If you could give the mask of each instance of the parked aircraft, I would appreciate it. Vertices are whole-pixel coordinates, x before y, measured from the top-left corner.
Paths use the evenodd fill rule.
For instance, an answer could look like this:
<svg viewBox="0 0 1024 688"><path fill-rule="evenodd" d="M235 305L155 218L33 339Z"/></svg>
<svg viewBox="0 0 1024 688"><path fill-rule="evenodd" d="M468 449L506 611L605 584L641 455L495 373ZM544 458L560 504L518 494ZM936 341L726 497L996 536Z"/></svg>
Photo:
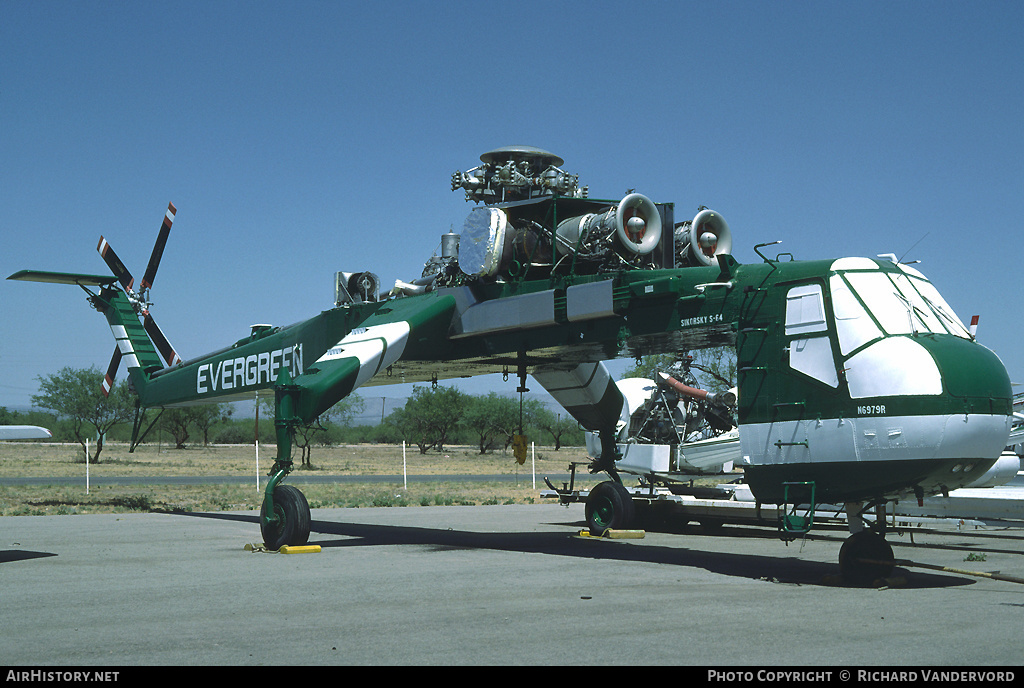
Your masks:
<svg viewBox="0 0 1024 688"><path fill-rule="evenodd" d="M39 426L23 425L2 425L0 428L0 440L35 439L47 439L52 438L52 433L47 429Z"/></svg>
<svg viewBox="0 0 1024 688"><path fill-rule="evenodd" d="M114 277L23 270L9 279L76 284L88 292L87 301L106 317L117 344L107 377L108 386L123 359L142 410L254 397L257 390L274 390L278 453L264 497L260 528L268 548L306 543L310 529L309 508L301 491L282 482L292 469L292 434L362 385L425 382L495 372L517 375L522 391L530 374L586 429L597 432L602 450L590 469L611 476L599 486L600 507L611 523L627 496L618 468L617 426L625 399L602 362L610 359L732 345L739 361L736 411L741 465L754 495L765 504L846 503L853 533L840 551L840 568L850 576L883 576L892 566L892 550L885 541L885 505L893 499L942 493L970 483L993 466L1007 442L1012 418L1010 381L996 354L980 344L925 275L892 257L797 261L789 252L770 257L756 244L760 264L742 265L732 257L732 232L720 213L702 207L692 220L676 222L674 206L633 192L620 199L594 199L555 155L533 147L511 146L484 153L479 166L452 175L452 186L475 204L459 233L442 234L440 254L429 258L420 276L385 289L373 272L338 272L334 306L290 327L257 326L229 347L183 362L151 317L149 294L176 209L170 205L140 288L103 238L98 247ZM783 528L810 527L794 517Z"/></svg>

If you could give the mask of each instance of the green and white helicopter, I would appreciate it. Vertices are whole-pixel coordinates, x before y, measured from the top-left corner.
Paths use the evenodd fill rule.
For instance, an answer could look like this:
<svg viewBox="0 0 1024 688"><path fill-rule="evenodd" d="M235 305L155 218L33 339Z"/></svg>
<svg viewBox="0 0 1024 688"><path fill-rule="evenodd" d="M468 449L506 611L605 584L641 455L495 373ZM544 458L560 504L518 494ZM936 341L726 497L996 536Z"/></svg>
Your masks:
<svg viewBox="0 0 1024 688"><path fill-rule="evenodd" d="M797 262L790 253L768 258L757 245L760 264L741 265L731 256L732 234L720 213L703 208L691 221L675 222L673 206L633 192L618 200L593 199L557 156L533 147L511 146L484 153L478 167L452 175L452 190L462 189L475 205L459 234L448 232L419 277L384 291L373 272L337 273L335 306L291 327L254 326L248 336L206 356L182 361L151 317L149 295L176 209L170 204L140 288L102 236L98 248L114 276L21 271L8 279L80 285L92 306L106 316L117 344L104 384L108 389L122 360L139 400L133 442L140 441L142 410L253 398L260 390L274 391L277 456L267 484L261 516L261 532L267 548L305 544L310 534L310 509L300 490L281 483L292 469L292 434L361 386L433 381L495 372L533 378L586 429L597 433L602 449L590 470L607 472L611 480L598 486L605 517L629 497L616 467L616 432L625 400L603 361L721 346L735 346L738 376L736 413L744 475L755 497L764 504L846 504L852 533L839 556L844 572L878 576L892 568L892 552L885 540L887 502L936 495L970 483L994 465L1007 442L1013 417L1010 380L998 356L980 344L922 273L893 259L849 258Z"/></svg>

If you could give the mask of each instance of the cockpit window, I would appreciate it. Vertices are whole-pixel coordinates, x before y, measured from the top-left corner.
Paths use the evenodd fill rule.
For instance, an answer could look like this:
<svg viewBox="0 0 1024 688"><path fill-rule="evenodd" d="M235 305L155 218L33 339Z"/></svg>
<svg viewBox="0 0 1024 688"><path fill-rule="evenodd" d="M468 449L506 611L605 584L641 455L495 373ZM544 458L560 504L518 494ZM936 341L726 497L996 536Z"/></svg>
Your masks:
<svg viewBox="0 0 1024 688"><path fill-rule="evenodd" d="M905 298L900 293L886 274L881 272L865 272L863 273L847 273L846 279L865 305L887 334L909 334L920 330L914 319L914 315Z"/></svg>
<svg viewBox="0 0 1024 688"><path fill-rule="evenodd" d="M870 317L863 306L854 295L847 283L838 275L833 275L830 279L830 285L833 309L835 316L837 333L841 352L844 356L865 344L881 337L882 332Z"/></svg>
<svg viewBox="0 0 1024 688"><path fill-rule="evenodd" d="M969 339L969 333L936 290L927 280L910 274L890 274L879 271L865 272L847 272L841 277L833 276L831 284L841 347L844 354L876 336L858 312L859 305L849 292L844 292L844 279L884 332L890 335L929 333L956 335ZM847 333L850 346L843 344L843 327L851 331Z"/></svg>
<svg viewBox="0 0 1024 688"><path fill-rule="evenodd" d="M942 324L949 333L963 338L970 339L971 335L963 323L934 286L925 279L912 277L910 280L922 297L941 320Z"/></svg>

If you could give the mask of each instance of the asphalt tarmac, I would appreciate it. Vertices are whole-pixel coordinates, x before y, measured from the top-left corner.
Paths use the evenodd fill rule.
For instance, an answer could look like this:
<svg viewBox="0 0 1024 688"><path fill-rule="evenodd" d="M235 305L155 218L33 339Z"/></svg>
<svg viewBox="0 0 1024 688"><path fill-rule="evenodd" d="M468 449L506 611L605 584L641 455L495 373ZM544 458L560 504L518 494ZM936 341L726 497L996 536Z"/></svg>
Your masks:
<svg viewBox="0 0 1024 688"><path fill-rule="evenodd" d="M322 545L319 554L248 552L243 546L260 541L256 512L4 517L0 554L0 663L13 666L490 665L685 665L717 668L818 666L836 670L861 666L942 667L1013 666L1021 664L1024 585L955 573L900 567L887 587L848 587L836 582L837 556L845 531L823 529L806 540L784 545L773 530L727 525L710 534L698 526L679 532L647 532L643 539L605 540L582 537L583 505L545 505L314 509L310 543ZM1024 529L992 527L978 530L890 535L897 559L1024 578Z"/></svg>

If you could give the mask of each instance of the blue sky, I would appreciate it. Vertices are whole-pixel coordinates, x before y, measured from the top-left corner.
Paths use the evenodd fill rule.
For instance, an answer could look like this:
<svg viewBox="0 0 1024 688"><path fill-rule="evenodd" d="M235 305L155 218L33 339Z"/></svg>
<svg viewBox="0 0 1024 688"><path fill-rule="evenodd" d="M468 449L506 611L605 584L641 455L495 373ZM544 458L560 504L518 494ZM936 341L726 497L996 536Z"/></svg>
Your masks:
<svg viewBox="0 0 1024 688"><path fill-rule="evenodd" d="M179 210L152 294L156 318L184 358L207 353L247 334L250 323L291 324L331 306L334 271L372 270L386 283L417 277L445 231L459 228L472 206L450 188L451 173L478 165L480 153L505 145L530 145L552 151L595 197L616 198L633 188L659 202L675 202L677 219L691 217L702 204L719 211L730 223L737 260L755 263L754 243L777 240L800 260L894 252L916 260L963 319L980 314L979 339L999 354L1015 382L1024 382L1019 313L1022 218L1024 214L1024 4L1013 2L441 2L74 2L6 0L0 6L0 277L24 268L107 273L95 249L101 233L140 278L169 200ZM74 287L2 281L1 285L0 406L27 406L41 376L67 366L104 368L114 347L107 325ZM490 377L462 385L470 392L514 392L515 381ZM364 389L365 397L402 396L402 387Z"/></svg>

